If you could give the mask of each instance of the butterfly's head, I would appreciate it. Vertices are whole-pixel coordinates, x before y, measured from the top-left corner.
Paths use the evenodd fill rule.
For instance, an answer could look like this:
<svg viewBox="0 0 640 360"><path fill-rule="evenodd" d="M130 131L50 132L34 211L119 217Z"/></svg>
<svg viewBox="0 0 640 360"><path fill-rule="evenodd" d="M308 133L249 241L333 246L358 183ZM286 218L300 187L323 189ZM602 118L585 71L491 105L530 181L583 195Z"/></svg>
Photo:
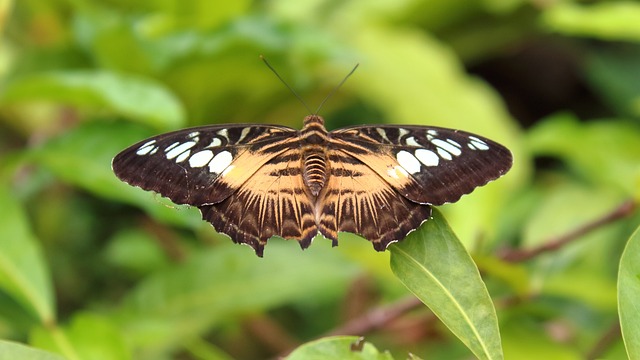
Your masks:
<svg viewBox="0 0 640 360"><path fill-rule="evenodd" d="M307 127L315 125L324 126L324 120L321 116L314 114L310 115L309 115L304 118L304 126Z"/></svg>

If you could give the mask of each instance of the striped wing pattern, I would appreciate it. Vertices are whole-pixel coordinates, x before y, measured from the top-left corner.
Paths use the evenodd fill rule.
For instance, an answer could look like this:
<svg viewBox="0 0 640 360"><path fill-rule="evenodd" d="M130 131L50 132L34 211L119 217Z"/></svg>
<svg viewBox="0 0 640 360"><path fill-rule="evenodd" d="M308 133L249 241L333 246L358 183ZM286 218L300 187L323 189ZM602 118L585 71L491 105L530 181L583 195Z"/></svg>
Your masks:
<svg viewBox="0 0 640 360"><path fill-rule="evenodd" d="M302 180L300 163L302 155L299 148L295 147L279 155L274 157L261 167L229 197L220 203L200 206L204 219L212 223L215 229L230 236L234 242L248 244L261 256L268 239L273 236L278 236L288 239L298 240L303 248L308 247L318 231L312 202L306 191Z"/></svg>
<svg viewBox="0 0 640 360"><path fill-rule="evenodd" d="M137 143L118 154L112 161L112 168L117 177L131 185L159 193L176 203L197 206L219 202L228 197L255 172L276 154L286 151L288 141L295 140L298 131L286 127L258 125L236 125L232 126L206 126L166 133Z"/></svg>
<svg viewBox="0 0 640 360"><path fill-rule="evenodd" d="M431 216L431 206L451 202L507 172L512 162L511 153L504 147L490 140L466 132L434 127L404 126L357 126L326 132L322 117L311 115L305 118L303 130L299 131L286 127L254 124L209 126L187 129L161 135L134 144L113 158L112 167L117 177L129 184L159 193L178 204L188 204L200 208L204 220L210 222L218 232L226 234L235 242L250 245L260 257L268 240L274 236L297 240L304 250L319 232L336 246L339 232L356 233L371 241L376 250L384 251L390 243L401 240Z"/></svg>
<svg viewBox="0 0 640 360"><path fill-rule="evenodd" d="M333 141L340 147L349 149L352 155L373 170L391 186L411 201L423 204L440 205L457 201L460 197L489 182L505 174L512 165L512 156L509 150L494 141L469 133L457 130L434 127L408 126L357 126L337 130L331 133Z"/></svg>
<svg viewBox="0 0 640 360"><path fill-rule="evenodd" d="M423 222L430 218L431 210L429 206L418 204L410 201L392 188L370 168L348 153L338 150L334 150L329 153L330 174L328 183L318 202L320 218L318 223L320 231L325 237L333 240L337 245L337 235L339 231L359 234L372 242L375 249L379 251L385 250L389 243L403 239L410 232L416 229Z"/></svg>

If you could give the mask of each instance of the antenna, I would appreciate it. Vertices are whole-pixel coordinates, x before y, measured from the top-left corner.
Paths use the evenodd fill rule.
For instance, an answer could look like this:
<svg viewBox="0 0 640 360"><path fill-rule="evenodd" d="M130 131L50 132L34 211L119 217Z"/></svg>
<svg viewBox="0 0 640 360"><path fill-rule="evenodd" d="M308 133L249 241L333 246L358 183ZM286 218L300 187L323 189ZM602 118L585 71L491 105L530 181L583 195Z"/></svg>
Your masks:
<svg viewBox="0 0 640 360"><path fill-rule="evenodd" d="M316 115L322 107L337 91L355 71L358 68L359 64L356 64L354 67L343 79L323 100L320 104L315 112L312 112L306 103L288 84L269 63L263 55L260 55L260 58L266 65L277 77L304 106L310 114Z"/></svg>
<svg viewBox="0 0 640 360"><path fill-rule="evenodd" d="M269 63L263 55L260 55L260 58L266 65L277 77L290 91L303 105L307 110L310 114L312 112L311 111L307 104L288 84L278 73Z"/></svg>
<svg viewBox="0 0 640 360"><path fill-rule="evenodd" d="M355 71L358 68L359 64L356 64L354 67L343 79L325 98L320 104L314 114L318 115L317 114L328 99L330 99L337 91L346 81Z"/></svg>

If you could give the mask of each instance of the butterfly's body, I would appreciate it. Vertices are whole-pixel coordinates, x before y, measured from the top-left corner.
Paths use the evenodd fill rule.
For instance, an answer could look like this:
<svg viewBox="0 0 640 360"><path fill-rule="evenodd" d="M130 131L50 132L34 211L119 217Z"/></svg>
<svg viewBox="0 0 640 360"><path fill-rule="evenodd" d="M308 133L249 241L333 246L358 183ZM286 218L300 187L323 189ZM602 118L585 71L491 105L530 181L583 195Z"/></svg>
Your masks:
<svg viewBox="0 0 640 360"><path fill-rule="evenodd" d="M115 157L112 166L117 176L129 184L157 192L177 203L197 206L205 219L219 232L229 235L234 242L248 244L261 256L267 240L273 236L298 240L302 248L307 248L318 233L336 243L339 231L359 234L372 242L376 250L382 251L391 243L402 239L430 217L431 206L455 201L475 188L501 176L512 166L511 152L499 144L472 134L444 128L413 126L356 126L327 132L321 116L311 115L305 118L303 129L299 131L283 126L252 124L206 126L164 134L135 144Z"/></svg>
<svg viewBox="0 0 640 360"><path fill-rule="evenodd" d="M307 116L304 121L304 128L300 133L300 140L302 148L303 162L303 177L304 183L312 196L317 197L325 185L327 178L327 146L329 142L328 133L325 128L321 117L315 116Z"/></svg>

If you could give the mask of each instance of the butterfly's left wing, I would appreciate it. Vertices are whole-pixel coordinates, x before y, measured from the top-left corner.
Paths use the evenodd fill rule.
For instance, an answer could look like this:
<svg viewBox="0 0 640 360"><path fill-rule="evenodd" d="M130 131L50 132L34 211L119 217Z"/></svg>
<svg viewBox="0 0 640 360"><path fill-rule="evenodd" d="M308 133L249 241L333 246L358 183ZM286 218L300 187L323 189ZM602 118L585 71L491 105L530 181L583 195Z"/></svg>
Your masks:
<svg viewBox="0 0 640 360"><path fill-rule="evenodd" d="M307 248L318 231L314 207L303 180L301 168L302 154L300 147L296 143L291 145L286 151L270 160L262 166L230 196L220 203L199 206L204 219L210 222L218 232L226 234L235 242L246 244L252 247L258 256L262 256L264 247L271 236L297 240L303 249Z"/></svg>
<svg viewBox="0 0 640 360"><path fill-rule="evenodd" d="M239 124L237 125L219 125L191 128L159 135L142 141L129 147L117 155L112 162L112 168L117 177L131 185L147 190L156 192L178 204L187 204L195 206L218 203L229 197L234 192L265 163L288 149L298 137L298 131L289 127L255 124Z"/></svg>
<svg viewBox="0 0 640 360"><path fill-rule="evenodd" d="M512 156L509 150L494 141L466 132L444 128L416 126L357 126L335 130L330 133L332 147L357 159L371 169L382 179L406 198L416 203L438 205L457 201L462 195L470 193L474 189L500 177L508 171L512 164Z"/></svg>

